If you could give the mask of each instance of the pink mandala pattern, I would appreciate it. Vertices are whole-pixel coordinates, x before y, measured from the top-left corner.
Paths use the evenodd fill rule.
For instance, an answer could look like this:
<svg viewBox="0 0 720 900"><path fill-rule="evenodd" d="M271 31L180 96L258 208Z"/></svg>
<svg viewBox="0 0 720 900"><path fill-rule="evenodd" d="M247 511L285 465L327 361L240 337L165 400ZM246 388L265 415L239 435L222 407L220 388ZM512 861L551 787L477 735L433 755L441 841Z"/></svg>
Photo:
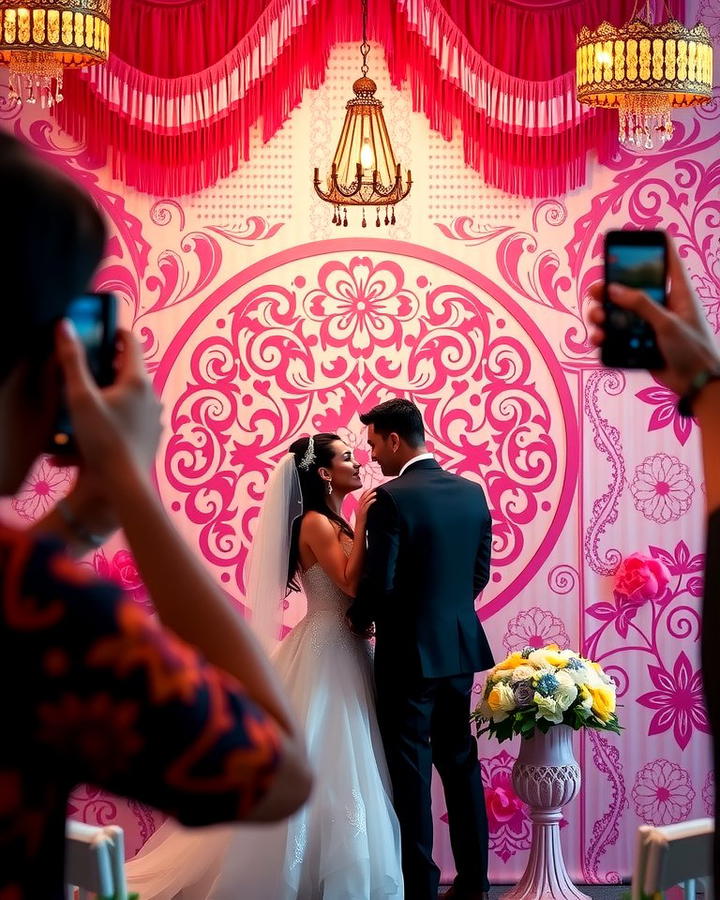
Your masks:
<svg viewBox="0 0 720 900"><path fill-rule="evenodd" d="M512 783L512 766L516 760L503 750L495 756L481 761L481 766L490 834L490 849L505 863L520 850L527 850L530 846L531 826L526 807L515 792Z"/></svg>
<svg viewBox="0 0 720 900"><path fill-rule="evenodd" d="M318 288L307 293L302 304L307 317L319 325L320 337L323 346L346 347L354 358L369 358L377 347L400 352L405 326L418 316L419 301L414 292L406 288L403 270L399 264L388 260L374 264L369 257L353 257L348 266L341 262L328 262L321 267L318 277Z"/></svg>
<svg viewBox="0 0 720 900"><path fill-rule="evenodd" d="M536 607L522 611L508 623L507 631L503 639L503 645L508 653L522 649L527 646L538 648L554 643L562 649L566 648L570 642L563 621L549 611Z"/></svg>
<svg viewBox="0 0 720 900"><path fill-rule="evenodd" d="M689 470L680 460L665 453L659 453L654 456L648 457L636 468L631 487L635 507L645 518L663 524L679 519L689 510L695 489L695 485Z"/></svg>
<svg viewBox="0 0 720 900"><path fill-rule="evenodd" d="M484 484L494 523L494 581L485 593L483 608L485 616L509 600L530 576L555 541L576 473L574 455L566 450L573 412L564 377L539 347L522 340L523 329L536 328L522 310L471 271L423 248L400 244L391 256L387 242L366 241L366 253L341 241L318 244L261 264L229 281L190 317L159 366L156 384L161 392L174 371L190 373L171 410L172 427L159 480L168 505L188 517L205 559L222 570L222 579L243 591L243 567L267 474L295 436L311 430L340 431L362 458L370 486L379 476L370 466L357 417L361 410L391 395L411 396L423 411L430 445L442 465ZM416 262L425 253L425 274L408 281L404 254L411 252ZM537 328L533 340L543 341Z"/></svg>
<svg viewBox="0 0 720 900"><path fill-rule="evenodd" d="M636 813L642 822L658 826L671 824L688 818L695 795L688 771L677 764L664 759L658 759L647 764L638 772L632 791L632 797Z"/></svg>

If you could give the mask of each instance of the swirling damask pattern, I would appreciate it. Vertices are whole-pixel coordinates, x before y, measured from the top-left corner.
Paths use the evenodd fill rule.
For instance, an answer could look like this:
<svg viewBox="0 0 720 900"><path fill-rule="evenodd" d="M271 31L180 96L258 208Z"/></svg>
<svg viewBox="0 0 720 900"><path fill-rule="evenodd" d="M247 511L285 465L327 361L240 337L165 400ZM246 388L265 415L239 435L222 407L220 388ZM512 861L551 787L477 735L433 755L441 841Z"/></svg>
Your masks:
<svg viewBox="0 0 720 900"><path fill-rule="evenodd" d="M508 297L450 260L416 246L384 243L382 255L370 240L367 253L348 252L346 242L333 242L302 249L295 259L267 260L262 272L244 273L222 287L177 336L156 373L159 390L175 383L175 371L190 373L172 408L172 434L166 446L161 488L173 509L182 510L195 529L205 559L224 570L242 592L242 569L264 484L271 467L297 434L310 430L348 430L359 443L359 411L389 395L410 395L422 408L433 450L442 464L484 484L494 521L494 580L482 607L486 615L507 603L542 561L556 538L552 519L564 521L575 475L566 444L572 407L564 376L542 350L542 336L537 329L533 346L522 341L523 330L534 327ZM411 252L415 263L424 256L422 275L408 277L407 260Z"/></svg>

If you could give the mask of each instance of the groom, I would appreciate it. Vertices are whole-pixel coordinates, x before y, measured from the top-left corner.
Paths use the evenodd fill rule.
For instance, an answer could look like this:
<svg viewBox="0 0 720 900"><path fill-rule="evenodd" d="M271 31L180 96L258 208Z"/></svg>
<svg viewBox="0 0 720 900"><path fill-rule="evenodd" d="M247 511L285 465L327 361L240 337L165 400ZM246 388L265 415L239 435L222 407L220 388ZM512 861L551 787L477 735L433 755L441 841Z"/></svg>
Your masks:
<svg viewBox="0 0 720 900"><path fill-rule="evenodd" d="M488 826L476 744L470 728L470 701L474 673L493 666L491 651L474 609L474 600L488 581L492 522L481 486L444 471L427 451L420 409L407 399L393 399L377 406L359 417L368 427L368 444L384 475L399 476L378 489L367 522L368 545L364 573L348 617L356 633L367 633L374 621L376 629L375 671L379 722L391 776L395 808L400 822L405 895L410 900L436 900L440 873L432 858L431 773L434 764L442 778L457 878L445 897L457 900L480 900L487 897Z"/></svg>

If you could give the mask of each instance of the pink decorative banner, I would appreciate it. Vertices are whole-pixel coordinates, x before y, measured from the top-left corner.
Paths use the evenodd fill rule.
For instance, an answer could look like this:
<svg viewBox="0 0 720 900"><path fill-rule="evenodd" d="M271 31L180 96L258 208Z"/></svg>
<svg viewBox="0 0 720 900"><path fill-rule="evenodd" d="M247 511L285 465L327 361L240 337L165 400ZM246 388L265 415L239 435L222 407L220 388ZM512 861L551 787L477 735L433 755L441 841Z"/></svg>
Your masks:
<svg viewBox="0 0 720 900"><path fill-rule="evenodd" d="M125 11L113 21L112 53L107 64L67 75L64 101L55 111L61 126L86 143L91 157L104 163L108 155L113 175L143 191L164 197L191 194L216 183L249 157L251 128L261 120L264 141L269 140L300 102L306 87L317 88L324 80L330 49L339 42L359 39L360 19L359 0L260 0L238 5L225 0L194 0L184 3L130 0ZM467 5L451 0L392 0L372 9L368 33L385 48L393 84L410 83L415 106L427 115L432 127L449 140L458 124L462 132L465 160L490 183L521 197L558 195L585 183L586 154L592 150L605 160L613 147L614 119L607 113L582 107L575 101L574 38L581 23L596 25L604 17L627 20L635 4L630 0L561 0L535 5L509 0ZM674 0L674 7L681 12L683 0Z"/></svg>

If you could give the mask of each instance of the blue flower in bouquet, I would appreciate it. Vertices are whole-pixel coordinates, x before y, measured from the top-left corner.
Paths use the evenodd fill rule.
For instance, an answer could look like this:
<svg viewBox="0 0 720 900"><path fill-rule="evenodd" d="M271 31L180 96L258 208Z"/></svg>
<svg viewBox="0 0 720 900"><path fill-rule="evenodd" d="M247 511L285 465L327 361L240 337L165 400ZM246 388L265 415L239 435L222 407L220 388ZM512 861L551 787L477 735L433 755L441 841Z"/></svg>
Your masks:
<svg viewBox="0 0 720 900"><path fill-rule="evenodd" d="M538 678L535 689L537 693L544 697L549 697L553 695L559 686L559 682L555 675L551 673L545 673Z"/></svg>
<svg viewBox="0 0 720 900"><path fill-rule="evenodd" d="M532 705L534 701L535 689L530 681L521 681L514 685L514 697L518 707L523 707Z"/></svg>
<svg viewBox="0 0 720 900"><path fill-rule="evenodd" d="M572 657L568 659L567 665L567 669L572 670L578 670L584 668L584 663L578 657Z"/></svg>

